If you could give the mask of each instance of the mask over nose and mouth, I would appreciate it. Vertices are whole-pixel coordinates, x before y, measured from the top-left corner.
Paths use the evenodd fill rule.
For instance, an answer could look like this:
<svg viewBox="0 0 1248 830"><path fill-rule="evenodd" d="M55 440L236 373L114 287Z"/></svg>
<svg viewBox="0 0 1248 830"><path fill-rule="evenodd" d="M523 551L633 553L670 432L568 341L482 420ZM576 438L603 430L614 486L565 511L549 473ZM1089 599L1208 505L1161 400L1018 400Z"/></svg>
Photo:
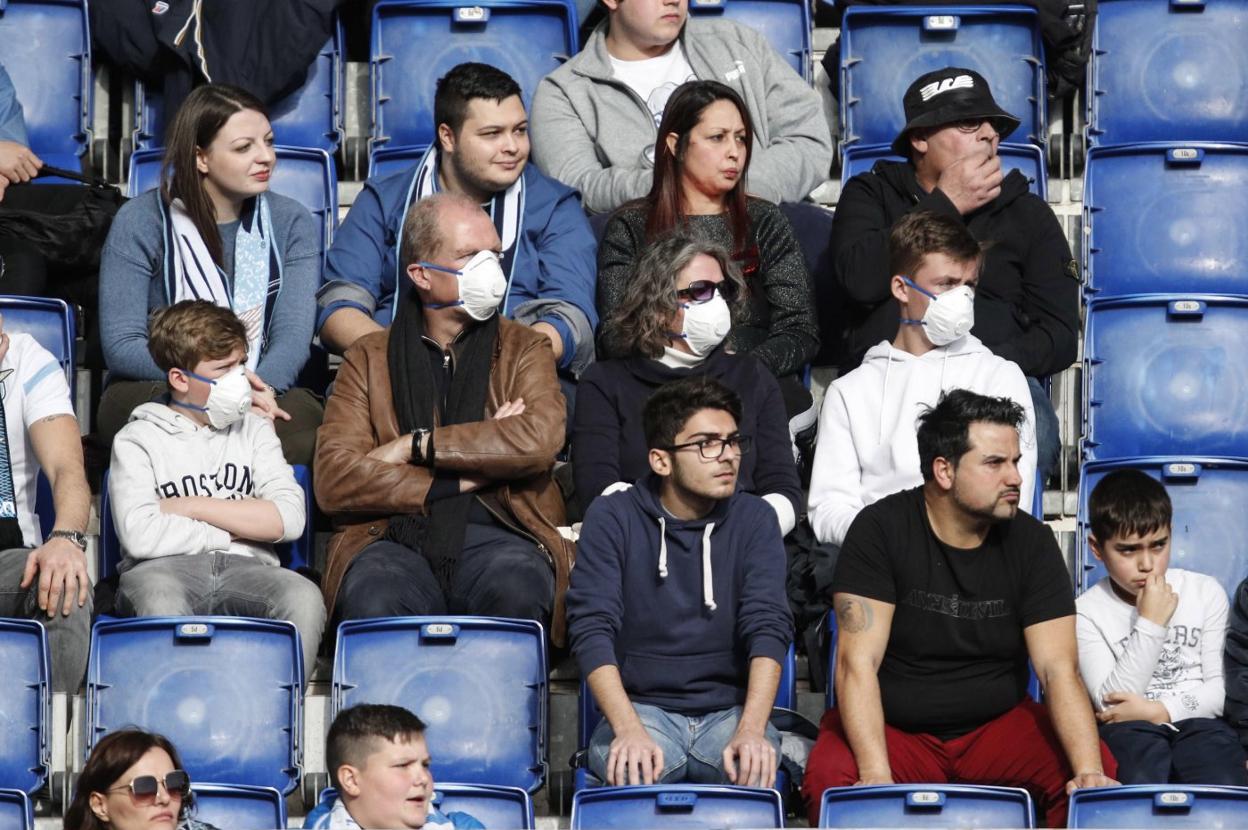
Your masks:
<svg viewBox="0 0 1248 830"><path fill-rule="evenodd" d="M938 347L947 345L965 336L974 327L974 292L969 286L963 285L949 290L937 296L920 287L907 277L902 277L906 284L931 299L922 319L902 318L901 323L909 325L923 325L925 333L931 343Z"/></svg>
<svg viewBox="0 0 1248 830"><path fill-rule="evenodd" d="M250 382L246 376L244 367L240 365L218 378L214 379L206 378L188 370L184 370L190 376L211 386L206 405L201 407L182 402L173 402L177 405L205 413L210 425L215 429L225 429L243 418L252 407L252 390Z"/></svg>
<svg viewBox="0 0 1248 830"><path fill-rule="evenodd" d="M720 345L730 331L731 325L731 312L727 303L718 291L711 299L701 303L686 303L681 305L684 310L684 320L681 333L672 335L684 340L694 354L699 357L703 357Z"/></svg>
<svg viewBox="0 0 1248 830"><path fill-rule="evenodd" d="M459 300L446 303L427 303L426 307L432 309L462 306L472 319L479 321L487 320L496 313L506 294L507 288L507 279L502 269L499 257L494 251L483 250L476 253L461 270L456 270L426 262L419 263L422 267L454 275L458 278Z"/></svg>

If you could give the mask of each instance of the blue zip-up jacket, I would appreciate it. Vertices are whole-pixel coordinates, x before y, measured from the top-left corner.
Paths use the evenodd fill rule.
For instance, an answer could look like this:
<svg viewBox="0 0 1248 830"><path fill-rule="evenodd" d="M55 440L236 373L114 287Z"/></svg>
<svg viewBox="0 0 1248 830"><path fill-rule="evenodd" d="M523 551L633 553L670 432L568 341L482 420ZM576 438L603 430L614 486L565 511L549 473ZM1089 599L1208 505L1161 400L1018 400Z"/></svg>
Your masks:
<svg viewBox="0 0 1248 830"><path fill-rule="evenodd" d="M668 514L659 501L660 478L651 473L629 489L596 499L586 513L577 547L577 560L567 597L567 615L571 647L584 677L602 665L617 665L630 700L695 717L744 703L750 659L766 656L782 664L794 630L785 592L786 557L775 511L760 498L740 491L718 503L708 516L695 520L680 520Z"/></svg>
<svg viewBox="0 0 1248 830"><path fill-rule="evenodd" d="M525 192L523 226L514 257L510 287L502 314L524 323L547 322L554 326L564 341L560 367L578 374L593 361L593 332L598 323L595 301L597 242L575 191L542 174L530 160L523 171ZM417 164L398 173L368 180L338 230L329 252L318 298L317 332L332 313L345 306L363 311L384 327L391 323L397 273L396 247L407 210L406 202Z"/></svg>

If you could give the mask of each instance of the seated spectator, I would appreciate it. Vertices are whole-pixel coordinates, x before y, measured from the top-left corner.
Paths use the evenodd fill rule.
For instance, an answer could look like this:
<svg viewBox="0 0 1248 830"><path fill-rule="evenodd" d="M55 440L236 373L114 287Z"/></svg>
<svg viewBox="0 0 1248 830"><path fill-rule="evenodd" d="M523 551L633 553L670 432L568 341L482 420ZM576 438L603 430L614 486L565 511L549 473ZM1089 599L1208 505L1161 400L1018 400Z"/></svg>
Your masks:
<svg viewBox="0 0 1248 830"><path fill-rule="evenodd" d="M773 787L780 749L780 734L768 723L793 629L784 591L786 559L774 511L759 498L737 490L737 471L752 442L740 429L741 399L716 380L692 377L663 386L647 402L643 418L652 473L627 490L596 499L584 519L568 602L568 621L572 650L603 717L590 738L588 754L590 772L610 785L691 782Z"/></svg>
<svg viewBox="0 0 1248 830"><path fill-rule="evenodd" d="M1036 453L1032 401L1025 379L1016 364L993 354L972 333L983 249L962 223L945 215L918 210L902 217L890 230L891 291L901 316L893 341L881 341L869 351L863 364L831 383L822 406L808 502L810 522L819 542L840 547L857 514L866 506L889 494L923 483L915 430L916 419L949 389L961 388L992 397L1005 397L1019 405L1025 415L1019 431L1022 457L1019 469L1022 480L1019 503L1030 511L1034 494Z"/></svg>
<svg viewBox="0 0 1248 830"><path fill-rule="evenodd" d="M758 451L741 456L737 477L741 489L762 497L775 511L783 534L792 530L801 511L801 490L778 382L753 355L738 355L721 343L731 322L727 295L739 300L742 285L739 271L722 247L678 231L640 249L621 299L604 328L603 338L620 357L595 363L580 380L573 433L573 465L577 496L584 511L595 498L622 482L630 484L650 474L649 448L643 427L643 406L652 393L668 381L695 376L716 378L735 393L743 403L738 427L752 439Z"/></svg>
<svg viewBox="0 0 1248 830"><path fill-rule="evenodd" d="M74 798L65 810L63 830L216 830L213 826L193 818L194 806L190 777L184 769L176 749L168 739L161 735L130 728L112 732L98 741L78 778Z"/></svg>
<svg viewBox="0 0 1248 830"><path fill-rule="evenodd" d="M316 585L302 575L281 567L272 545L297 539L305 529L306 509L304 494L284 456L270 420L251 411L253 391L245 375L249 343L247 326L228 309L205 300L182 301L155 313L147 343L156 364L166 373L170 393L165 400L138 405L113 444L110 478L114 525L125 557L119 567L118 611L125 616L231 615L292 621L299 630L307 672L313 669L326 615Z"/></svg>
<svg viewBox="0 0 1248 830"><path fill-rule="evenodd" d="M51 654L52 690L58 693L75 694L83 680L88 658L92 609L92 589L85 556L91 496L85 475L80 430L74 414L66 377L56 359L26 333L5 334L0 318L0 555L0 616L39 619L47 631ZM36 508L38 477L41 469L51 485L56 528L43 540Z"/></svg>
<svg viewBox="0 0 1248 830"><path fill-rule="evenodd" d="M333 350L340 353L363 335L390 325L408 279L398 252L404 221L414 203L436 192L459 193L482 205L491 216L502 239L501 264L508 283L501 314L530 326L550 339L560 370L577 376L594 358L593 332L599 321L594 306L595 240L575 191L543 175L530 161L529 124L518 84L501 70L481 63L462 63L438 81L434 102L437 142L412 169L367 181L335 237L318 297L320 338Z"/></svg>
<svg viewBox="0 0 1248 830"><path fill-rule="evenodd" d="M1169 568L1173 508L1163 485L1139 470L1117 470L1103 477L1089 498L1090 527L1089 545L1109 573L1076 600L1080 670L1100 722L1099 733L1118 761L1118 777L1123 784L1188 784L1248 786L1245 752L1235 731L1221 717L1224 705L1223 654L1228 608L1226 593L1213 577L1191 571Z"/></svg>
<svg viewBox="0 0 1248 830"><path fill-rule="evenodd" d="M681 226L727 247L744 274L746 291L731 332L730 343L738 351L754 354L780 381L790 418L807 412L812 407L812 397L799 378L804 367L818 350L819 342L811 285L801 250L787 219L773 203L748 196L746 189L754 131L744 102L732 88L715 81L693 81L682 85L671 95L658 130L652 186L648 195L621 208L609 220L599 253L598 308L603 320L611 316L626 294L633 260L659 236ZM795 432L813 425L813 411L805 422L796 424Z"/></svg>
<svg viewBox="0 0 1248 830"><path fill-rule="evenodd" d="M914 211L932 211L962 222L977 240L992 243L986 251L977 290L974 335L995 354L1017 364L1028 379L1037 424L1038 476L1041 486L1056 466L1060 445L1057 417L1041 381L1067 368L1075 360L1079 327L1079 281L1077 268L1061 226L1046 202L1029 192L1028 180L1017 170L1003 176L997 148L1021 123L997 105L984 78L969 69L949 68L923 74L910 85L903 99L906 124L892 145L895 153L909 159L904 162L878 161L871 171L857 175L845 185L834 216L832 242L836 279L850 302L849 361L841 370L856 367L870 347L894 335L899 321L891 287L894 272L889 267L889 234L896 221Z"/></svg>
<svg viewBox="0 0 1248 830"><path fill-rule="evenodd" d="M237 313L247 326L246 371L257 411L273 420L288 462L309 465L323 409L318 397L294 384L311 351L316 289L321 266L320 229L307 209L292 199L267 191L275 163L272 132L263 104L241 89L211 84L193 90L175 116L169 130L160 188L132 199L117 213L102 255L100 282L101 340L110 378L99 407L99 434L107 446L136 407L166 393L165 371L154 362L148 348L148 318L153 310L187 299L207 299Z"/></svg>
<svg viewBox="0 0 1248 830"><path fill-rule="evenodd" d="M1225 684L1226 690L1225 717L1238 734L1242 746L1248 752L1248 577L1236 589L1231 607L1226 639L1225 665Z"/></svg>
<svg viewBox="0 0 1248 830"><path fill-rule="evenodd" d="M820 97L758 31L723 17L688 18L688 0L643 3L603 0L608 18L596 27L581 51L540 82L533 98L534 151L537 164L555 178L580 191L589 212L606 213L650 191L657 159L652 155L654 131L675 88L689 80L718 80L731 86L748 108L753 131L751 192L770 202L802 201L828 177L832 160L832 144Z"/></svg>
<svg viewBox="0 0 1248 830"><path fill-rule="evenodd" d="M1117 765L1097 736L1092 710L1078 673L1074 602L1069 575L1052 531L1018 509L1021 479L1018 429L1024 414L1015 402L954 389L919 419L918 441L924 484L886 497L863 509L851 526L838 559L832 588L837 627L835 682L836 706L824 715L801 789L813 824L818 817L822 792L828 787L943 782L1008 785L1028 789L1049 827L1065 827L1069 793L1076 788L1110 786ZM1047 708L1027 697L1029 658L1044 692Z"/></svg>
<svg viewBox="0 0 1248 830"><path fill-rule="evenodd" d="M391 705L361 704L342 710L333 720L326 742L327 761L336 794L309 813L303 826L317 830L413 830L424 827L433 830L483 830L483 824L465 812L442 813L433 803L434 783L430 768L430 756L424 736L426 725L415 715L401 707Z"/></svg>
<svg viewBox="0 0 1248 830"><path fill-rule="evenodd" d="M315 486L319 505L336 521L323 588L326 601L338 619L453 613L534 619L551 623L554 642L563 642L563 600L573 555L556 528L566 523L563 500L550 474L564 438L565 412L549 338L496 314L506 290L499 234L474 198L443 192L416 203L405 218L400 258L409 284L391 329L367 335L347 351L318 438Z"/></svg>

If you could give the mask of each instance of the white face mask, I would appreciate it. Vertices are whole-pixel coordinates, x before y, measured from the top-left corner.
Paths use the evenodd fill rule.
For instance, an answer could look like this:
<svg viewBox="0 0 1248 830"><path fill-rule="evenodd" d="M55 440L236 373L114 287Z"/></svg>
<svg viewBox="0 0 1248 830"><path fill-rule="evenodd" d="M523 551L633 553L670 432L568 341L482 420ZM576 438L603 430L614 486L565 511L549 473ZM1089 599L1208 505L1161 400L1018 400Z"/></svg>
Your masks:
<svg viewBox="0 0 1248 830"><path fill-rule="evenodd" d="M496 312L507 291L507 279L503 272L498 254L487 249L476 253L460 271L426 262L419 263L422 267L454 275L458 278L459 300L448 303L427 303L426 308L437 309L462 305L471 318L478 321L486 321Z"/></svg>
<svg viewBox="0 0 1248 830"><path fill-rule="evenodd" d="M684 320L681 334L675 336L684 339L689 348L696 356L703 357L720 345L730 331L731 325L731 314L728 304L717 291L711 299L701 303L686 303L681 305L684 310Z"/></svg>
<svg viewBox="0 0 1248 830"><path fill-rule="evenodd" d="M921 321L903 317L901 323L912 325L923 325L926 336L933 345L939 347L953 342L965 336L974 327L974 291L968 285L960 285L939 295L935 295L921 288L907 277L901 277L911 287L931 299Z"/></svg>
<svg viewBox="0 0 1248 830"><path fill-rule="evenodd" d="M191 377L210 385L211 389L205 406L201 407L185 403L177 403L177 405L205 413L210 425L217 430L224 429L237 422L252 408L252 387L241 364L220 377L214 379L206 378L188 370L183 370Z"/></svg>

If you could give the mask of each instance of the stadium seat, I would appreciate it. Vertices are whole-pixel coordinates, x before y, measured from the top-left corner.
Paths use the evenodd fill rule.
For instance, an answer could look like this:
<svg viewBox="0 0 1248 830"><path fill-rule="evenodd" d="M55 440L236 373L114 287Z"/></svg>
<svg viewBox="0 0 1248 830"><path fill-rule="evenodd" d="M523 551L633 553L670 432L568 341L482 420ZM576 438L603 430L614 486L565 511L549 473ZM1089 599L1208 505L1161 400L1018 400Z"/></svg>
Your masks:
<svg viewBox="0 0 1248 830"><path fill-rule="evenodd" d="M1091 491L1107 473L1119 469L1139 469L1165 485L1173 506L1170 566L1205 573L1217 579L1231 595L1248 571L1248 461L1197 457L1167 457L1090 462L1084 465L1080 478L1077 531L1080 567L1076 568L1077 591L1082 593L1106 575L1104 568L1088 546L1087 539L1090 529L1087 507Z"/></svg>
<svg viewBox="0 0 1248 830"><path fill-rule="evenodd" d="M1085 171L1083 244L1087 295L1096 297L1176 292L1248 294L1248 240L1240 230L1248 225L1248 145L1156 143L1091 149Z"/></svg>
<svg viewBox="0 0 1248 830"><path fill-rule="evenodd" d="M998 150L1003 174L1017 168L1030 181L1030 192L1047 201L1047 175L1043 150L1036 145L1000 144ZM872 169L877 160L903 161L901 157L894 155L889 145L880 145L855 145L845 148L843 153L842 186L854 176Z"/></svg>
<svg viewBox="0 0 1248 830"><path fill-rule="evenodd" d="M30 146L46 165L79 171L90 138L92 103L91 57L86 0L0 0L0 62L10 76L22 107Z"/></svg>
<svg viewBox="0 0 1248 830"><path fill-rule="evenodd" d="M278 830L286 828L288 819L285 799L278 790L268 787L193 783L195 819L224 830Z"/></svg>
<svg viewBox="0 0 1248 830"><path fill-rule="evenodd" d="M922 74L949 66L965 67L980 73L987 81L998 104L1022 121L1010 138L1014 143L1044 144L1046 134L1045 115L1046 96L1045 63L1036 10L1022 6L861 6L846 8L840 35L840 99L843 145L890 144L904 125L903 98L906 88Z"/></svg>
<svg viewBox="0 0 1248 830"><path fill-rule="evenodd" d="M326 150L280 146L275 148L277 161L271 181L272 192L294 199L306 207L317 220L322 232L322 258L327 251L337 225L338 210L336 169L333 160ZM126 195L132 198L159 186L163 148L137 150L131 155Z"/></svg>
<svg viewBox="0 0 1248 830"><path fill-rule="evenodd" d="M150 617L95 622L87 677L86 754L105 733L130 724L167 735L177 747L192 780L271 787L287 795L298 785L301 771L302 708L304 671L298 633L291 622L218 616L214 617Z"/></svg>
<svg viewBox="0 0 1248 830"><path fill-rule="evenodd" d="M459 63L470 61L490 64L508 73L519 84L526 110L538 81L578 51L578 18L572 0L486 0L468 7L458 0L379 0L373 8L371 32L372 136L370 149L392 145L430 145L435 139L433 99L437 79Z"/></svg>
<svg viewBox="0 0 1248 830"><path fill-rule="evenodd" d="M344 132L343 120L345 93L345 41L342 24L338 21L334 32L312 65L302 86L268 108L276 143L285 146L320 149L332 154L336 152ZM168 121L161 89L136 82L134 89L134 113L133 140L135 149L149 149L163 146Z"/></svg>
<svg viewBox="0 0 1248 830"><path fill-rule="evenodd" d="M463 812L474 817L487 828L507 828L511 830L533 830L535 823L533 806L529 794L521 788L498 786L436 783L433 803L442 813Z"/></svg>
<svg viewBox="0 0 1248 830"><path fill-rule="evenodd" d="M719 16L747 26L761 34L790 64L797 74L809 82L812 77L811 54L811 35L812 29L810 4L793 0L689 0L688 12L695 16Z"/></svg>
<svg viewBox="0 0 1248 830"><path fill-rule="evenodd" d="M26 793L20 790L12 789L0 789L0 828L7 830L34 830L35 824L32 805Z"/></svg>
<svg viewBox="0 0 1248 830"><path fill-rule="evenodd" d="M0 782L6 788L15 788L32 794L45 783L49 769L51 740L50 658L45 628L37 621L0 618L0 715ZM9 826L0 820L0 828Z"/></svg>
<svg viewBox="0 0 1248 830"><path fill-rule="evenodd" d="M675 830L731 830L735 828L783 828L783 808L780 794L775 790L725 786L683 784L582 789L573 795L569 830Z"/></svg>
<svg viewBox="0 0 1248 830"><path fill-rule="evenodd" d="M956 828L979 827L1002 828L1035 828L1035 817L1032 799L1026 790L1006 787L938 784L839 787L825 790L822 797L819 828Z"/></svg>
<svg viewBox="0 0 1248 830"><path fill-rule="evenodd" d="M1097 146L1152 141L1244 141L1248 134L1248 110L1242 104L1248 97L1248 9L1246 0L1104 0L1098 4L1086 94L1088 143Z"/></svg>
<svg viewBox="0 0 1248 830"><path fill-rule="evenodd" d="M1245 826L1245 817L1248 813L1248 788L1186 785L1134 785L1117 787L1084 789L1077 790L1071 795L1067 826L1071 828L1146 828L1164 830L1168 828L1236 828Z"/></svg>
<svg viewBox="0 0 1248 830"><path fill-rule="evenodd" d="M545 634L539 622L464 616L401 617L346 621L339 626L333 673L331 716L356 703L385 703L404 706L429 724L428 741L435 781L513 786L532 792L541 786L547 774L547 660Z"/></svg>
<svg viewBox="0 0 1248 830"><path fill-rule="evenodd" d="M3 317L3 330L10 333L25 333L30 335L56 358L63 370L72 395L74 389L76 322L74 310L63 300L51 298L8 295L0 295L0 313Z"/></svg>
<svg viewBox="0 0 1248 830"><path fill-rule="evenodd" d="M1174 294L1095 299L1087 305L1084 347L1085 374L1083 449L1086 460L1179 454L1233 457L1248 456L1248 337L1248 298L1193 294Z"/></svg>
<svg viewBox="0 0 1248 830"><path fill-rule="evenodd" d="M370 153L369 178L382 178L410 168L422 159L428 148L427 146L394 146L378 147Z"/></svg>

